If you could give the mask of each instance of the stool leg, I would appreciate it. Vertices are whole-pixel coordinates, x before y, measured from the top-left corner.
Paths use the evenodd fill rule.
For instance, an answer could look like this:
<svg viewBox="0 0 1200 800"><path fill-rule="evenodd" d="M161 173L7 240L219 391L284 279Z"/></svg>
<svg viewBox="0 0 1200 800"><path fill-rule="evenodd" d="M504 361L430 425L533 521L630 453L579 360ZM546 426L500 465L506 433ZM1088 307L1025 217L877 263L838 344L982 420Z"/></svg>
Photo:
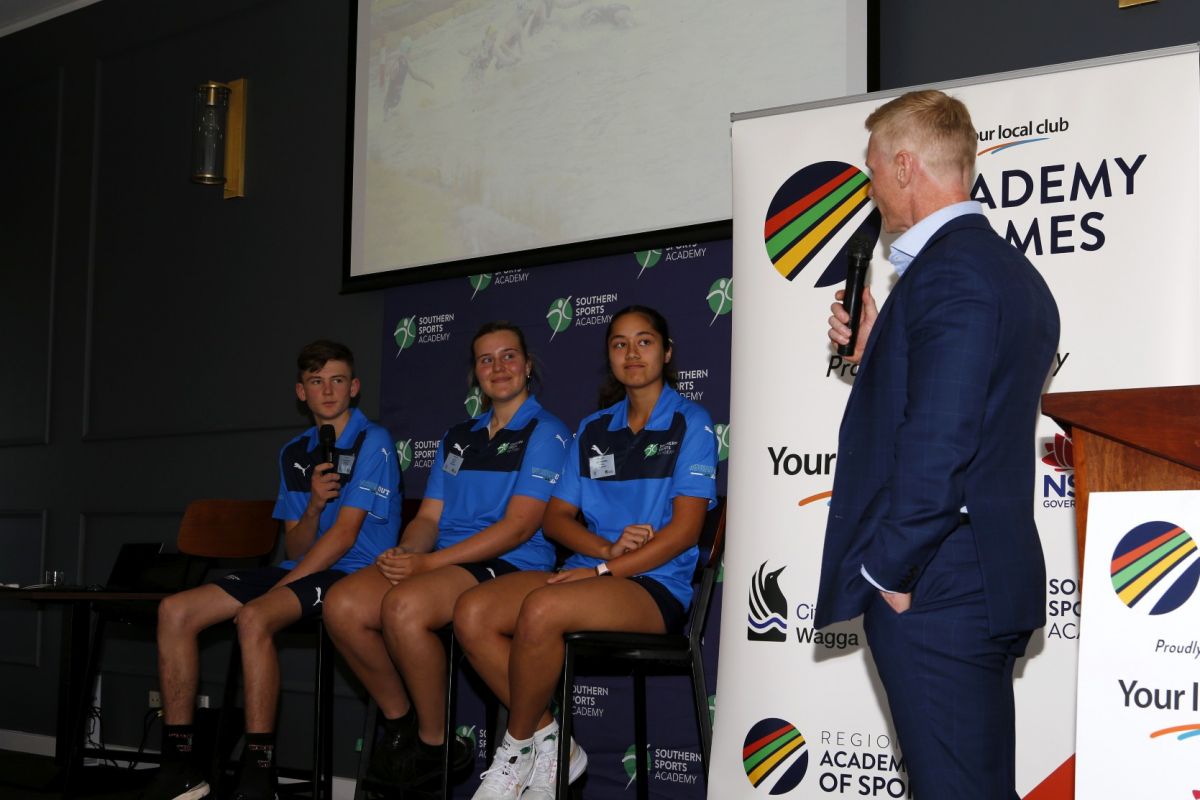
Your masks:
<svg viewBox="0 0 1200 800"><path fill-rule="evenodd" d="M707 687L701 652L693 649L691 664L691 673L694 696L695 707L700 734L702 765L706 779L708 775L712 735L712 719L709 712L708 705Z"/></svg>
<svg viewBox="0 0 1200 800"><path fill-rule="evenodd" d="M450 631L447 637L447 679L446 688L443 762L441 790L441 797L445 800L449 800L450 796L451 777L450 773L451 757L451 744L453 740L455 728L455 676L458 651L454 634Z"/></svg>
<svg viewBox="0 0 1200 800"><path fill-rule="evenodd" d="M564 664L560 697L560 712L561 716L560 729L559 754L557 768L557 786L556 797L563 800L569 797L569 772L570 742L573 729L573 701L571 690L573 680L575 653L571 643L567 641L564 652Z"/></svg>
<svg viewBox="0 0 1200 800"><path fill-rule="evenodd" d="M637 789L636 796L638 800L648 800L648 777L646 717L646 678L644 673L640 668L636 668L634 679L635 752L635 758Z"/></svg>
<svg viewBox="0 0 1200 800"><path fill-rule="evenodd" d="M365 717L362 738L362 747L360 753L355 789L353 800L362 800L365 796L365 780L374 746L378 716L378 707L374 699L368 695L368 704Z"/></svg>
<svg viewBox="0 0 1200 800"><path fill-rule="evenodd" d="M314 727L313 788L312 792L314 800L330 800L332 793L332 743L331 738L334 653L331 640L327 636L323 622L318 620L316 659L316 683L314 699Z"/></svg>

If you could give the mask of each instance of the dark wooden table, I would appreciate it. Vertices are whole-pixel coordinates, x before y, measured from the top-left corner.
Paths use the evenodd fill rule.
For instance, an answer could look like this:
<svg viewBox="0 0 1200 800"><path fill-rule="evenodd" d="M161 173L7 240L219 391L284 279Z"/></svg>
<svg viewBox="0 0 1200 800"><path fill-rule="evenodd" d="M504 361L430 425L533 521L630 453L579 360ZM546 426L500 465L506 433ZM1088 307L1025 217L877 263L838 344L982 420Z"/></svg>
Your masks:
<svg viewBox="0 0 1200 800"><path fill-rule="evenodd" d="M54 782L64 796L69 795L73 774L82 764L85 725L89 706L88 666L95 644L91 635L91 616L102 604L114 602L139 602L156 604L170 593L88 590L67 588L17 589L0 587L0 601L19 601L39 607L54 605L63 607L64 612L59 652L60 671L55 734L56 739L55 758L59 773Z"/></svg>

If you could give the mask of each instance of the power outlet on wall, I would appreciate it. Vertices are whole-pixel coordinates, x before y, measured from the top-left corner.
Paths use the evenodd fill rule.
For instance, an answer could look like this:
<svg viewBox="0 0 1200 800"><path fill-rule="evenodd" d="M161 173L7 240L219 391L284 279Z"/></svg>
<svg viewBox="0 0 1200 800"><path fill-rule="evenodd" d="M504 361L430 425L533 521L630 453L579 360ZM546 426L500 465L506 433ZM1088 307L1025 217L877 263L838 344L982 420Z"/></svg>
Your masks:
<svg viewBox="0 0 1200 800"><path fill-rule="evenodd" d="M198 695L196 702L197 707L206 709L210 707L209 695Z"/></svg>
<svg viewBox="0 0 1200 800"><path fill-rule="evenodd" d="M162 701L160 692L155 690L150 690L148 694L148 707L154 709L161 708L162 704Z"/></svg>

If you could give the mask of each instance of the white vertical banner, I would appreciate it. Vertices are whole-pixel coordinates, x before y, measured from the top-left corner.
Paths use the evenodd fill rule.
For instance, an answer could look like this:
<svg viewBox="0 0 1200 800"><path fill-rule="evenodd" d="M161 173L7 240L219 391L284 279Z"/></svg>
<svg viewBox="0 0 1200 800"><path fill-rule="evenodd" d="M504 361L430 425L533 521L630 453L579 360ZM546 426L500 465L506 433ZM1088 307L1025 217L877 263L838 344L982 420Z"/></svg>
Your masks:
<svg viewBox="0 0 1200 800"><path fill-rule="evenodd" d="M1200 798L1200 592L1200 554L1195 537L1200 530L1200 491L1093 493L1089 500L1084 579L1088 589L1080 648L1077 787L1079 797Z"/></svg>
<svg viewBox="0 0 1200 800"><path fill-rule="evenodd" d="M740 310L733 322L729 525L716 723L709 797L746 799L757 795L907 797L909 780L858 620L815 632L812 623L839 423L855 370L833 355L825 334L834 292L844 281L844 247L853 232L877 228L865 188L866 116L896 92L759 114L734 115L734 271ZM1059 304L1063 333L1047 387L1048 392L1200 383L1200 280L1197 220L1200 209L1200 74L1195 46L940 86L967 103L980 136L974 194L997 231L1025 252L1045 277ZM1047 560L1048 625L1035 635L1016 677L1018 791L1035 800L1072 797L1078 618L1072 446L1051 421L1042 419L1028 456L1037 461L1036 516ZM869 281L881 302L894 281L885 235L876 247Z"/></svg>

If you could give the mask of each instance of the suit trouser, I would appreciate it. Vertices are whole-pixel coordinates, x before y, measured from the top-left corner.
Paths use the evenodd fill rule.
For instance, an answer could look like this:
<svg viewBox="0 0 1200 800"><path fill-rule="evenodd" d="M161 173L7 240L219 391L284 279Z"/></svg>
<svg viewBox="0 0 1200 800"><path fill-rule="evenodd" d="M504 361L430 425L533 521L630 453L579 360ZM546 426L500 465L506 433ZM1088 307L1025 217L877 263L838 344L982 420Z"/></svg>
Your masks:
<svg viewBox="0 0 1200 800"><path fill-rule="evenodd" d="M969 524L949 535L918 581L910 610L898 615L876 594L864 618L865 633L887 695L915 800L963 800L1012 800L1018 796L1015 791L1015 721L1012 685L1014 662L1024 653L1030 633L995 637L990 636L977 551Z"/></svg>

